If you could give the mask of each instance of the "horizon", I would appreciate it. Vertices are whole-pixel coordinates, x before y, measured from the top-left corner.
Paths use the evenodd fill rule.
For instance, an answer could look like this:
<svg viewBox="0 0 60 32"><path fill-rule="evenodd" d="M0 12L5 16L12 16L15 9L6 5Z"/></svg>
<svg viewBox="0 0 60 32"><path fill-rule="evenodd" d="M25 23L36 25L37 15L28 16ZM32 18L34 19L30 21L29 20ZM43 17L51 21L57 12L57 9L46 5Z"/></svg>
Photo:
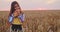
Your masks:
<svg viewBox="0 0 60 32"><path fill-rule="evenodd" d="M53 11L51 10L20 10L23 11ZM1 11L11 11L9 10L0 10ZM60 10L52 10L55 11L60 11Z"/></svg>

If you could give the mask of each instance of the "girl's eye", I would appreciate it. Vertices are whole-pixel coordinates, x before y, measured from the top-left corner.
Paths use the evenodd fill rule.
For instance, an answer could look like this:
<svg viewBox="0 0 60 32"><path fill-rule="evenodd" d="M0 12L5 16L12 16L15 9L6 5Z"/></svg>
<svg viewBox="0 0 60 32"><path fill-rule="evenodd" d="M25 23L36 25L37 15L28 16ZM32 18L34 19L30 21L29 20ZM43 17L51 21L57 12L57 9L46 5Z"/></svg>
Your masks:
<svg viewBox="0 0 60 32"><path fill-rule="evenodd" d="M16 11L16 8L15 9Z"/></svg>
<svg viewBox="0 0 60 32"><path fill-rule="evenodd" d="M20 9L18 6L17 9Z"/></svg>
<svg viewBox="0 0 60 32"><path fill-rule="evenodd" d="M20 9L19 7L16 7L15 10Z"/></svg>
<svg viewBox="0 0 60 32"><path fill-rule="evenodd" d="M14 9L17 10L17 8Z"/></svg>

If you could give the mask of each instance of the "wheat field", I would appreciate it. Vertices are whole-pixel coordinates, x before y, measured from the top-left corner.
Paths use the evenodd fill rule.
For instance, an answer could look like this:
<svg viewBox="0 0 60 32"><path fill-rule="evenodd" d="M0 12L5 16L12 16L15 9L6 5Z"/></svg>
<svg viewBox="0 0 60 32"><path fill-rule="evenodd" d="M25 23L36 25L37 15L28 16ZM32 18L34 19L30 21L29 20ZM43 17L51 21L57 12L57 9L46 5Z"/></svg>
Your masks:
<svg viewBox="0 0 60 32"><path fill-rule="evenodd" d="M60 32L60 10L38 10L34 11L30 10L32 11L28 10L30 11L26 10L28 11L24 11L25 16L25 20L23 24L24 32ZM10 25L8 21L8 17L9 11L0 11L0 32L7 32L7 29L9 32L8 28L9 30Z"/></svg>

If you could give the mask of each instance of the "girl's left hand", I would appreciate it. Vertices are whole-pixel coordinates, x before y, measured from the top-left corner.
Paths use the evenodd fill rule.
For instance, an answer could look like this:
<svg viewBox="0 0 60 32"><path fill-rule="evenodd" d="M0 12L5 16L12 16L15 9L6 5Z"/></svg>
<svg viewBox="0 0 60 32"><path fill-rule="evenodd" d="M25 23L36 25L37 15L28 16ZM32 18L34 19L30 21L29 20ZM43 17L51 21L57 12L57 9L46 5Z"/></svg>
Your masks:
<svg viewBox="0 0 60 32"><path fill-rule="evenodd" d="M18 14L16 10L13 14L15 18L17 15L18 17Z"/></svg>

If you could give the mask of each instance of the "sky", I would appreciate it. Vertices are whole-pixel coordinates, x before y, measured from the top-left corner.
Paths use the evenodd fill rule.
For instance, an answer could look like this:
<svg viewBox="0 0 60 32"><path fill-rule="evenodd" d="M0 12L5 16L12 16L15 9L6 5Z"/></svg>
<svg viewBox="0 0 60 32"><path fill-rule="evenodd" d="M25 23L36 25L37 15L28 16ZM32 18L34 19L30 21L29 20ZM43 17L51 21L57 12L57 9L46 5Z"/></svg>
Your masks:
<svg viewBox="0 0 60 32"><path fill-rule="evenodd" d="M10 10L11 4L13 1L17 1L21 7L22 10L55 10L60 9L60 0L0 0L0 10Z"/></svg>

